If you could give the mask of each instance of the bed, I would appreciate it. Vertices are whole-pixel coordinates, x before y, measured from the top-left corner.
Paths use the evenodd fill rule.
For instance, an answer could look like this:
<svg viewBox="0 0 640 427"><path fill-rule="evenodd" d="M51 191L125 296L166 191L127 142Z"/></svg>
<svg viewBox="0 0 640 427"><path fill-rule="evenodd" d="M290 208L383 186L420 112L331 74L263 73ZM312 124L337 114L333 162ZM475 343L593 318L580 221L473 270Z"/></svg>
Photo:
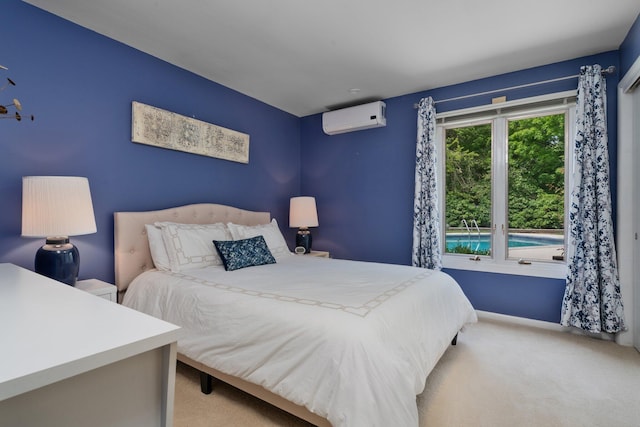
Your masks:
<svg viewBox="0 0 640 427"><path fill-rule="evenodd" d="M415 397L424 389L427 376L464 326L477 320L475 311L455 281L445 273L405 266L321 258L291 254L276 224L268 212L254 212L217 204L197 204L149 212L116 212L114 237L116 283L120 301L125 305L181 326L184 332L178 342L178 360L203 372L203 392L209 385L207 379L213 376L318 426L418 426L418 416ZM210 256L195 256L212 237L220 244L234 246L245 241L256 242L260 254L267 247L275 262L252 261L255 265L230 271L224 269L235 262L221 251L212 256L223 254L222 263L212 263ZM164 238L169 258L160 260L154 250L158 249L158 228Z"/></svg>

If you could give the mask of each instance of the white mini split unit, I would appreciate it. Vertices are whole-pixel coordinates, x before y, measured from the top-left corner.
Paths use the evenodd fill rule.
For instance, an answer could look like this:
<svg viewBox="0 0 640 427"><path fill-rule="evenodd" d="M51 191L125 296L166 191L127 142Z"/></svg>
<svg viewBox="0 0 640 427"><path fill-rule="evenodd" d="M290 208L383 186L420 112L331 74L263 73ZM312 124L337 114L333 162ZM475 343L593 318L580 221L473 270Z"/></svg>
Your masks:
<svg viewBox="0 0 640 427"><path fill-rule="evenodd" d="M323 130L326 134L332 135L373 128L386 126L386 104L382 101L377 101L369 103L342 109L323 113L322 120Z"/></svg>

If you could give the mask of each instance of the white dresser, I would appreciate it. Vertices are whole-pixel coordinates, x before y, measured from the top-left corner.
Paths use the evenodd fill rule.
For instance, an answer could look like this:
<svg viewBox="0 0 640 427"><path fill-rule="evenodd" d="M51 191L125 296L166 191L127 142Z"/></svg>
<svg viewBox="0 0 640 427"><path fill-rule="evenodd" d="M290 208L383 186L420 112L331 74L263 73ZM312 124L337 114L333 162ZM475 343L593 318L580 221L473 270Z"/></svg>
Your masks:
<svg viewBox="0 0 640 427"><path fill-rule="evenodd" d="M171 426L173 422L176 352L179 327L135 311L11 264L0 264L0 427L29 426L67 427L146 426Z"/></svg>

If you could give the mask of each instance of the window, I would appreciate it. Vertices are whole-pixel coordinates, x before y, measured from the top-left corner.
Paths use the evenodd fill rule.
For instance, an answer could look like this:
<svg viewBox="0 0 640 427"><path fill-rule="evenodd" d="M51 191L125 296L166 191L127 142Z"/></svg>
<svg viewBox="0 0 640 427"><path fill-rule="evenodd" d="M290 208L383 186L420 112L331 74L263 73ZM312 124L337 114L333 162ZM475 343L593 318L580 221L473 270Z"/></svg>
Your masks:
<svg viewBox="0 0 640 427"><path fill-rule="evenodd" d="M564 261L566 212L571 159L567 147L574 108L575 92L516 101L438 115L437 137L439 144L441 205L443 244L443 263L445 267L537 276L562 277L566 274L566 265Z"/></svg>

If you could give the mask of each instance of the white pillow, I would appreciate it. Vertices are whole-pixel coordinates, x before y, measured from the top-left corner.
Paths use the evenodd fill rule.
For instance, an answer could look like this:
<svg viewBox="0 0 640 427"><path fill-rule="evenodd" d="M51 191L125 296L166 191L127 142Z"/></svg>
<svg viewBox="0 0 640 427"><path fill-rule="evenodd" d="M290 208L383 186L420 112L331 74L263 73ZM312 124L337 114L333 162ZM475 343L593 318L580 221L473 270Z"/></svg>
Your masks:
<svg viewBox="0 0 640 427"><path fill-rule="evenodd" d="M164 243L162 236L162 230L154 225L150 224L145 225L152 259L155 266L158 270L166 271L170 270L170 262Z"/></svg>
<svg viewBox="0 0 640 427"><path fill-rule="evenodd" d="M223 264L213 244L213 240L232 240L232 237L225 223L205 224L182 224L167 222L156 222L154 225L161 228L163 241L167 252L170 264L170 270L173 272L180 272L186 270L201 268L213 265L218 265L222 266Z"/></svg>
<svg viewBox="0 0 640 427"><path fill-rule="evenodd" d="M253 226L249 226L230 223L227 224L229 230L234 240L244 239L254 237L259 235L263 236L271 253L276 260L292 255L281 232L275 219L272 219L271 223Z"/></svg>

